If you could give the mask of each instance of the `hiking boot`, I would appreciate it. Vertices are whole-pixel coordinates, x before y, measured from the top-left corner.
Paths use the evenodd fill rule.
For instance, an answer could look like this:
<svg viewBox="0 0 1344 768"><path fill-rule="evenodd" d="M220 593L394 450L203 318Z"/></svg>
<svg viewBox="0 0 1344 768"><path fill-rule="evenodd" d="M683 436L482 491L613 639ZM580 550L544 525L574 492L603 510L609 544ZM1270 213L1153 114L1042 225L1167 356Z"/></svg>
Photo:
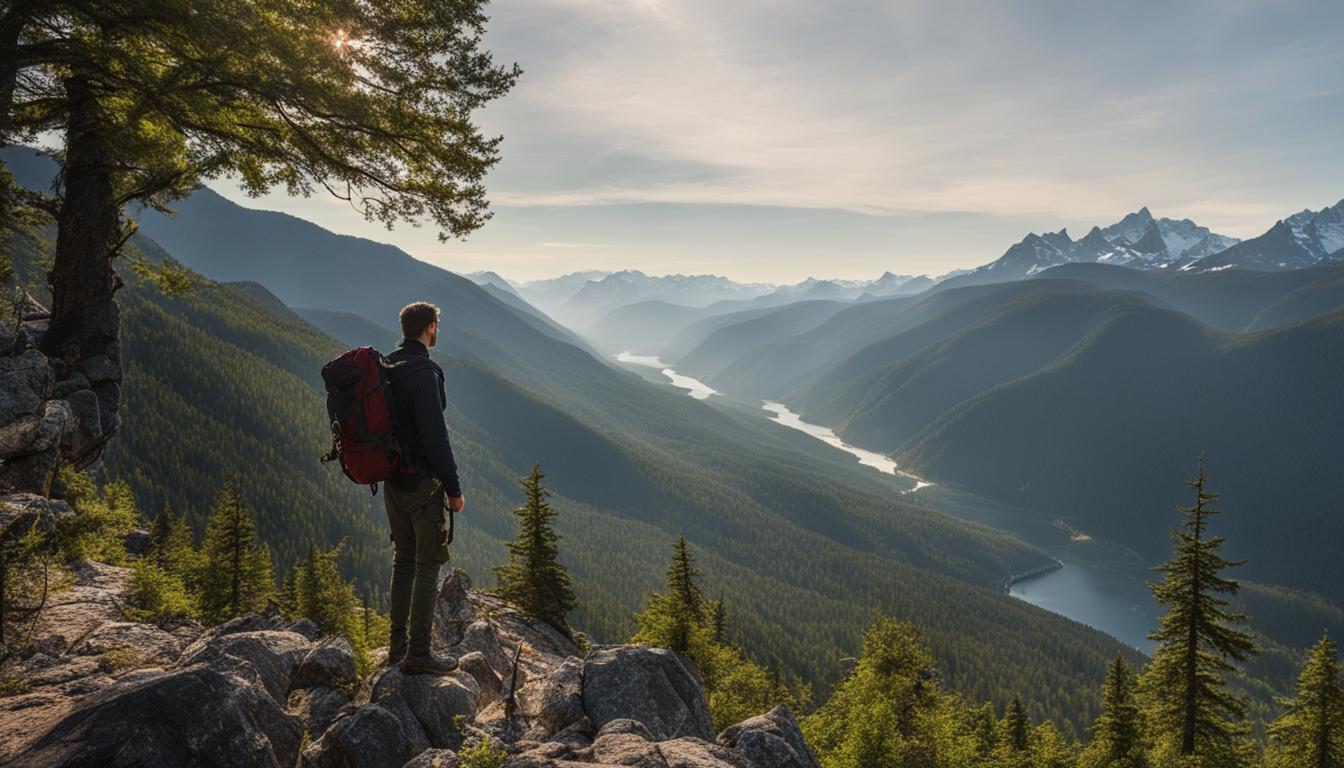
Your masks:
<svg viewBox="0 0 1344 768"><path fill-rule="evenodd" d="M458 662L456 658L451 656L438 657L431 653L409 653L399 664L400 673L407 675L426 674L443 676L450 674L458 668Z"/></svg>

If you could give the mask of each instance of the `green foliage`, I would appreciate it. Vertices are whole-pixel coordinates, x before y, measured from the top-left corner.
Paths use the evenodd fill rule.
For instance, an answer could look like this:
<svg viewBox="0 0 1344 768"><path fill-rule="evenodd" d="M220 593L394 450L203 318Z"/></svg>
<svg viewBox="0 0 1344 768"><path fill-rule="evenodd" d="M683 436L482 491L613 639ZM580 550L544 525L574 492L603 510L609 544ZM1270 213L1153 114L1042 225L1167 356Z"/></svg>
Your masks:
<svg viewBox="0 0 1344 768"><path fill-rule="evenodd" d="M93 102L100 117L93 143L109 156L116 205L139 200L157 208L192 189L201 180L232 172L253 195L277 186L303 196L321 188L356 205L370 219L386 223L430 217L447 235L464 236L487 219L482 177L497 160L499 138L485 138L470 121L473 111L509 90L520 71L496 66L480 45L485 19L480 3L317 3L298 6L176 0L148 5L111 6L85 3L25 4L6 14L6 26L18 32L14 52L18 85L0 105L0 144L65 128L72 79ZM246 39L243 49L219 42ZM55 66L66 76L44 75Z"/></svg>
<svg viewBox="0 0 1344 768"><path fill-rule="evenodd" d="M115 481L98 488L87 474L63 468L59 477L65 499L78 514L61 526L61 547L66 560L72 562L88 558L110 564L124 564L128 559L125 549L126 535L137 526L140 516L130 485L123 481Z"/></svg>
<svg viewBox="0 0 1344 768"><path fill-rule="evenodd" d="M1079 759L1079 768L1146 768L1147 762L1144 747L1141 721L1135 693L1136 682L1133 670L1124 657L1117 655L1109 667L1102 691L1102 713L1093 725L1090 743Z"/></svg>
<svg viewBox="0 0 1344 768"><path fill-rule="evenodd" d="M1001 721L997 721L992 703L969 707L962 697L943 691L934 672L934 659L926 648L916 626L887 617L879 617L865 632L863 652L856 668L823 706L802 721L803 733L824 768L968 768L1073 768L1077 749L1048 721L1032 728L1029 714L1020 697L1014 697Z"/></svg>
<svg viewBox="0 0 1344 768"><path fill-rule="evenodd" d="M361 675L371 671L372 665L368 652L370 647L366 633L366 628L371 634L374 617L365 613L365 607L357 597L353 585L342 577L340 567L343 544L328 550L310 549L308 557L298 564L291 575L294 607L293 618L306 617L316 622L324 634L342 636L349 642L355 655L357 667Z"/></svg>
<svg viewBox="0 0 1344 768"><path fill-rule="evenodd" d="M173 576L187 584L201 571L201 557L195 546L191 530L185 517L175 514L171 506L166 504L159 515L155 517L150 530L150 543L144 559L156 566L165 573Z"/></svg>
<svg viewBox="0 0 1344 768"><path fill-rule="evenodd" d="M965 709L957 696L942 691L934 672L933 659L913 624L881 616L865 631L863 649L857 667L837 688L829 700L802 722L804 735L824 768L904 768L908 766L951 768L969 765L999 765L995 719L992 707Z"/></svg>
<svg viewBox="0 0 1344 768"><path fill-rule="evenodd" d="M156 623L196 616L195 601L188 591L182 577L165 569L149 559L141 559L133 562L129 590L129 605L123 611L134 620Z"/></svg>
<svg viewBox="0 0 1344 768"><path fill-rule="evenodd" d="M155 263L142 258L130 260L130 265L135 274L146 283L154 286L165 294L176 295L184 294L191 290L196 281L194 273L172 260L165 260Z"/></svg>
<svg viewBox="0 0 1344 768"><path fill-rule="evenodd" d="M508 753L504 746L488 736L484 736L479 739L465 746L458 752L458 756L460 768L502 768L508 757Z"/></svg>
<svg viewBox="0 0 1344 768"><path fill-rule="evenodd" d="M388 615L379 612L371 607L365 594L359 613L359 624L364 646L368 649L374 649L387 645L390 634L390 619Z"/></svg>
<svg viewBox="0 0 1344 768"><path fill-rule="evenodd" d="M1000 741L1006 749L1012 752L1024 752L1030 747L1030 731L1033 727L1029 717L1025 711L1020 696L1015 696L1010 703L1003 720L1003 733Z"/></svg>
<svg viewBox="0 0 1344 768"><path fill-rule="evenodd" d="M673 558L666 572L666 592L652 595L646 608L636 616L637 629L630 641L668 648L691 658L696 664L704 684L712 718L718 729L767 710L776 704L783 703L801 712L811 701L811 687L797 679L786 680L751 661L740 649L716 639L714 606L722 604L706 602L693 555L683 536L674 545ZM725 622L722 632L726 637L726 614L719 614L719 621Z"/></svg>
<svg viewBox="0 0 1344 768"><path fill-rule="evenodd" d="M721 598L714 601L711 613L711 638L715 643L723 645L728 643L727 620L726 606Z"/></svg>
<svg viewBox="0 0 1344 768"><path fill-rule="evenodd" d="M51 594L67 584L67 576L61 566L58 536L38 525L31 526L20 536L7 535L0 538L0 663L28 649L34 629L49 601Z"/></svg>
<svg viewBox="0 0 1344 768"><path fill-rule="evenodd" d="M1265 758L1266 768L1336 768L1344 764L1344 689L1337 643L1326 634L1310 651L1299 678L1296 698L1283 701L1285 711L1269 728L1269 744Z"/></svg>
<svg viewBox="0 0 1344 768"><path fill-rule="evenodd" d="M1209 518L1218 512L1209 506L1219 495L1206 490L1205 464L1201 455L1198 476L1187 483L1195 493L1195 505L1180 510L1185 518L1182 527L1171 534L1175 545L1174 558L1158 568L1164 575L1163 582L1151 584L1155 600L1168 609L1151 638L1159 643L1140 684L1146 704L1146 717L1154 739L1169 747L1174 743L1180 756L1221 754L1234 748L1244 732L1245 703L1226 688L1224 677L1235 669L1229 660L1241 661L1256 651L1251 636L1232 625L1245 621L1245 616L1227 609L1228 601L1218 595L1235 593L1239 585L1220 573L1235 564L1218 553L1224 539L1208 535Z"/></svg>
<svg viewBox="0 0 1344 768"><path fill-rule="evenodd" d="M569 635L567 615L576 605L568 571L558 562L558 543L560 538L551 525L556 514L546 499L550 495L540 482L546 477L535 462L531 471L520 483L525 497L525 505L514 510L517 521L517 536L508 545L508 564L494 568L498 581L494 592L505 600L517 606L526 614L541 620Z"/></svg>
<svg viewBox="0 0 1344 768"><path fill-rule="evenodd" d="M250 510L244 505L237 479L226 482L219 495L215 509L208 522L202 546L202 561L196 581L199 590L200 614L207 624L216 624L245 613L262 611L275 592L270 550L258 540Z"/></svg>

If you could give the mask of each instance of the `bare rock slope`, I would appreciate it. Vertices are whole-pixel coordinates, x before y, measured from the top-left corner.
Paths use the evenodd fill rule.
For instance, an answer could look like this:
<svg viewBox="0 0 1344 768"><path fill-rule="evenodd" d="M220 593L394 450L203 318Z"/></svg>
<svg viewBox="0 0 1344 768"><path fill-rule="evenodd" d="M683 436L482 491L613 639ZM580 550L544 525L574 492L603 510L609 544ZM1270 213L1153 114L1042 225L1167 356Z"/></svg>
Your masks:
<svg viewBox="0 0 1344 768"><path fill-rule="evenodd" d="M532 621L494 597L470 590L463 574L452 574L442 585L435 620L436 643L461 659L460 669L449 677L405 676L386 664L358 680L352 651L342 638L321 638L310 621L287 623L278 616L248 615L204 632L192 624L169 629L128 621L122 616L127 570L87 562L77 569L75 587L57 594L31 650L8 671L16 682L0 700L0 764L19 766L133 765L140 766L307 766L313 768L458 766L458 752L488 738L508 750L507 768L562 768L568 766L646 766L650 768L818 768L792 715L783 706L715 734L697 670L691 661L664 649L645 646L596 646L585 652L551 627Z"/></svg>

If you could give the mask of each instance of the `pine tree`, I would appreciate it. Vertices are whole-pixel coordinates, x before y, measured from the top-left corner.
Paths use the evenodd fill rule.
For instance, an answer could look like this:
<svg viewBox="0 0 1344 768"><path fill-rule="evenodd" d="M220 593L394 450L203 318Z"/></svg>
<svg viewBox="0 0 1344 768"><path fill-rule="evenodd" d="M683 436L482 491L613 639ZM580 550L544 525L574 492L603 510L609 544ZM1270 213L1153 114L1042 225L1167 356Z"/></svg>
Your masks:
<svg viewBox="0 0 1344 768"><path fill-rule="evenodd" d="M344 542L331 549L324 551L311 546L307 557L296 566L292 575L296 616L313 620L325 635L340 635L350 643L361 673L368 671L369 663L364 614L352 583L345 580L341 574L340 562L344 547Z"/></svg>
<svg viewBox="0 0 1344 768"><path fill-rule="evenodd" d="M1015 695L1005 713L1003 723L1005 731L1006 743L1014 752L1024 752L1030 747L1029 737L1032 726L1023 704L1020 696Z"/></svg>
<svg viewBox="0 0 1344 768"><path fill-rule="evenodd" d="M163 509L153 522L150 533L150 543L145 557L165 572L183 580L184 584L190 580L197 567L198 554L195 549L191 530L184 516L175 515L170 505L165 504Z"/></svg>
<svg viewBox="0 0 1344 768"><path fill-rule="evenodd" d="M202 550L201 572L198 579L201 615L207 623L218 623L247 612L263 610L274 591L271 557L269 549L258 542L251 513L243 503L238 481L230 480L225 485L208 523Z"/></svg>
<svg viewBox="0 0 1344 768"><path fill-rule="evenodd" d="M1111 662L1102 690L1102 712L1092 727L1092 739L1079 764L1088 768L1144 768L1148 765L1143 749L1139 711L1135 696L1135 678L1132 668L1120 654Z"/></svg>
<svg viewBox="0 0 1344 768"><path fill-rule="evenodd" d="M1337 644L1326 634L1310 651L1299 678L1296 699L1282 701L1287 710L1268 728L1271 744L1266 756L1266 764L1274 768L1339 768L1344 765L1344 690Z"/></svg>
<svg viewBox="0 0 1344 768"><path fill-rule="evenodd" d="M1195 505L1178 510L1186 517L1181 529L1174 531L1175 557L1157 569L1165 575L1162 583L1149 583L1156 601L1168 609L1150 638L1159 643L1143 679L1150 723L1159 734L1174 738L1180 755L1187 756L1206 751L1212 754L1234 747L1238 736L1243 733L1244 702L1225 689L1224 675L1234 669L1229 660L1241 661L1256 650L1250 635L1232 626L1245 620L1245 616L1227 609L1228 601L1218 595L1235 593L1240 585L1219 575L1223 570L1239 565L1218 554L1224 538L1208 535L1209 518L1218 512L1209 505L1219 497L1206 489L1204 457L1200 457L1198 478L1186 482L1195 493Z"/></svg>
<svg viewBox="0 0 1344 768"><path fill-rule="evenodd" d="M293 621L301 617L298 608L298 585L299 567L291 569L283 581L281 589L276 598L283 615Z"/></svg>
<svg viewBox="0 0 1344 768"><path fill-rule="evenodd" d="M670 593L678 599L689 615L699 617L703 615L704 600L703 591L697 581L701 573L694 565L694 558L683 535L679 537L674 547L674 556L666 575L666 583Z"/></svg>
<svg viewBox="0 0 1344 768"><path fill-rule="evenodd" d="M712 611L712 641L721 645L728 645L726 608L722 596L718 600L714 601Z"/></svg>
<svg viewBox="0 0 1344 768"><path fill-rule="evenodd" d="M700 570L694 566L694 558L684 537L680 535L674 546L673 558L666 572L666 592L651 598L648 609L639 616L640 632L636 634L642 641L658 644L684 655L692 655L692 648L699 643L714 643L713 630L707 623L703 590L699 583ZM705 636L697 641L699 635Z"/></svg>
<svg viewBox="0 0 1344 768"><path fill-rule="evenodd" d="M502 598L515 605L528 615L539 619L568 634L567 615L576 604L568 572L558 561L558 543L561 537L551 528L555 513L546 499L550 494L541 484L546 475L541 472L539 464L534 464L532 471L520 482L525 498L525 505L513 510L517 520L517 537L508 544L509 560L507 564L493 568L499 581L494 591Z"/></svg>

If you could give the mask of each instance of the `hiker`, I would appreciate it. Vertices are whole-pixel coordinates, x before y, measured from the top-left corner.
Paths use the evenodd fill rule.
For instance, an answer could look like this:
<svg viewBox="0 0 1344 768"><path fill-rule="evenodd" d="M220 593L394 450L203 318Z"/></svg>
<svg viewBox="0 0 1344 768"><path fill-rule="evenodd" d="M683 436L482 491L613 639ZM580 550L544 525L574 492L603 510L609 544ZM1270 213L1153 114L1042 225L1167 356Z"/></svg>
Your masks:
<svg viewBox="0 0 1344 768"><path fill-rule="evenodd" d="M390 378L396 435L412 458L414 473L396 474L385 483L384 504L395 547L390 592L390 637L388 660L406 674L449 674L457 668L456 658L434 656L431 646L432 621L440 567L448 561L449 530L445 510L460 512L466 507L443 415L446 404L442 369L429 360L429 351L437 342L439 308L426 302L414 302L400 310L400 324L404 337L387 357L390 363L416 363L405 367L407 374Z"/></svg>

